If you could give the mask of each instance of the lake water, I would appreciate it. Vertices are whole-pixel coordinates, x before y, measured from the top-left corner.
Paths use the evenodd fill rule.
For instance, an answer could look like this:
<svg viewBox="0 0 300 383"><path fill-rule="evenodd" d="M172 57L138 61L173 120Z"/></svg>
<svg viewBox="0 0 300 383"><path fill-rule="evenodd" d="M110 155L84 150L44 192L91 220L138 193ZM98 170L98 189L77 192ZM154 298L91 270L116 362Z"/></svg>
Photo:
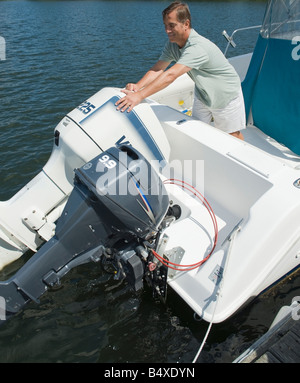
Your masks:
<svg viewBox="0 0 300 383"><path fill-rule="evenodd" d="M6 60L0 61L0 158L0 200L6 200L37 174L48 158L53 146L53 130L63 116L101 88L107 86L123 86L128 82L136 82L158 57L166 40L160 12L170 3L162 1L49 1L0 1L0 35L6 40ZM194 320L192 310L171 290L166 305L154 303L148 290L136 296L124 283L119 285L93 264L82 266L72 271L64 278L62 288L43 295L40 305L30 304L18 315L0 327L0 362L98 362L102 363L129 362L157 363L162 362L191 362L197 352L207 329L207 323ZM267 330L279 308L284 304L290 304L293 297L299 294L299 274L258 298L240 312L225 322L213 327L198 361L211 363L230 362ZM190 2L194 29L215 42L224 51L226 43L222 35L223 28L230 33L237 28L261 24L266 2L247 1L219 2ZM250 52L256 39L256 33L241 33L237 48L229 50L230 55ZM17 264L1 273L1 278L6 279L8 273L24 261L20 260Z"/></svg>

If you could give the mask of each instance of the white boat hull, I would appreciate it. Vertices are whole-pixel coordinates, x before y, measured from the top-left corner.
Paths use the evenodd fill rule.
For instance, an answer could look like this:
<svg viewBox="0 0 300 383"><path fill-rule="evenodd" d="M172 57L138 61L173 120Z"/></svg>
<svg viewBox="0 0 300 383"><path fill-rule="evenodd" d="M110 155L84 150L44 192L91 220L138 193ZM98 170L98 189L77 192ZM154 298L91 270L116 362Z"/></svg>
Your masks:
<svg viewBox="0 0 300 383"><path fill-rule="evenodd" d="M182 113L182 110L190 108L193 95L193 85L186 75L168 88L136 107L132 118L115 110L113 100L120 95L120 90L106 87L63 118L56 128L57 141L54 145L51 157L40 173L11 199L0 203L0 264L1 268L17 259L27 250L35 251L55 234L55 226L73 188L74 169L80 167L103 151L119 142L128 142L140 151L161 173L162 179L178 178L196 187L210 203L218 222L218 240L213 253L203 265L190 271L169 272L168 283L192 308L196 313L207 321L220 322L225 320L251 299L298 266L300 262L300 228L298 222L300 211L300 192L297 181L300 177L299 157L292 154L286 160L262 149L270 145L267 138L250 124L245 133L246 141L239 140ZM213 244L215 234L210 215L203 205L185 190L173 184L165 184L171 200L179 204L183 213L179 220L165 230L161 245L165 254L176 254L180 263L186 265L193 264L206 257ZM239 73L243 78L249 57L242 56ZM142 131L137 129L137 120L143 127ZM240 62L235 58L235 66Z"/></svg>

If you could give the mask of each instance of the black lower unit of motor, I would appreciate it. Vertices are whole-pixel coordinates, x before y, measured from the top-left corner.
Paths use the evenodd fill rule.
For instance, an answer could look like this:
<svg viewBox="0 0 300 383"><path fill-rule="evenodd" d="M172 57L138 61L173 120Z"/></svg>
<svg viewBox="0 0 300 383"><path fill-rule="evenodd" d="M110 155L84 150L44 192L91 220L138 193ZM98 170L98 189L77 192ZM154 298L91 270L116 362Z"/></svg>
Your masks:
<svg viewBox="0 0 300 383"><path fill-rule="evenodd" d="M39 297L46 292L48 288L59 284L62 277L73 268L88 261L101 262L107 270L112 268L116 279L127 279L135 291L142 289L144 278L152 288L154 296L166 297L166 289L167 271L161 263L153 259L151 244L155 244L165 222L170 220L170 205L168 195L160 178L145 158L131 146L112 147L75 171L74 188L56 225L55 234L20 270L8 280L0 282L0 296L5 297L5 310L8 317L16 313L29 301L39 302ZM124 186L128 187L128 193L118 193ZM172 214L178 218L178 208Z"/></svg>

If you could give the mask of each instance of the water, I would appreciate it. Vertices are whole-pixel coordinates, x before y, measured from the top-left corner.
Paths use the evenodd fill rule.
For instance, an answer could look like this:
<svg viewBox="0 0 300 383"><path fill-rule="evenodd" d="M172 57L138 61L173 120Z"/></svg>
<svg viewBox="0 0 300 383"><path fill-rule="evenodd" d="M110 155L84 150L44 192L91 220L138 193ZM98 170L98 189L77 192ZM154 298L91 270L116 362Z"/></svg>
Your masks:
<svg viewBox="0 0 300 383"><path fill-rule="evenodd" d="M59 1L46 2L32 1L0 1L0 35L6 39L6 61L0 61L0 93L1 105L0 142L1 180L0 199L5 200L9 198L36 174L47 160L52 149L54 128L64 115L104 86L123 86L128 82L136 82L157 58L166 39L161 19L161 12L169 2ZM194 321L192 310L170 289L167 305L154 303L148 290L136 295L124 283L119 284L114 281L97 266L90 264L72 270L64 279L60 289L49 292L42 297L40 305L30 304L19 314L0 328L0 362L146 362L150 363L167 362L192 362L207 329L207 323ZM213 326L199 361L212 363L230 362L267 330L277 310L284 304L290 304L293 297L299 294L299 273L280 286L262 295L240 312L224 323ZM265 2L190 2L193 19L193 27L225 50L226 43L221 34L224 28L230 33L237 28L261 23L265 6ZM229 55L247 53L255 41L256 34L243 35L244 43L240 43L235 51L231 50ZM4 280L24 262L20 260L0 274Z"/></svg>

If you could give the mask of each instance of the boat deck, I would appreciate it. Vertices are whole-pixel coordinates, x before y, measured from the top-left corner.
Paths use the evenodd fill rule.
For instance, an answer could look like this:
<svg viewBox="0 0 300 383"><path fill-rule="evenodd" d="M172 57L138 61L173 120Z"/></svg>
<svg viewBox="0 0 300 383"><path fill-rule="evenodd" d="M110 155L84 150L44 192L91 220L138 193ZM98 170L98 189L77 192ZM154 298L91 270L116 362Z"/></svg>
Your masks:
<svg viewBox="0 0 300 383"><path fill-rule="evenodd" d="M259 129L253 125L248 124L246 129L242 131L245 141L253 145L266 153L279 160L290 167L296 169L300 169L300 156L292 152L289 148L279 143L271 137L266 135Z"/></svg>
<svg viewBox="0 0 300 383"><path fill-rule="evenodd" d="M265 334L240 356L233 363L300 363L300 321L299 314L300 306L299 304L295 311L296 315L293 317L290 312L286 315L278 322L272 326L266 334ZM298 318L296 321L295 317Z"/></svg>

